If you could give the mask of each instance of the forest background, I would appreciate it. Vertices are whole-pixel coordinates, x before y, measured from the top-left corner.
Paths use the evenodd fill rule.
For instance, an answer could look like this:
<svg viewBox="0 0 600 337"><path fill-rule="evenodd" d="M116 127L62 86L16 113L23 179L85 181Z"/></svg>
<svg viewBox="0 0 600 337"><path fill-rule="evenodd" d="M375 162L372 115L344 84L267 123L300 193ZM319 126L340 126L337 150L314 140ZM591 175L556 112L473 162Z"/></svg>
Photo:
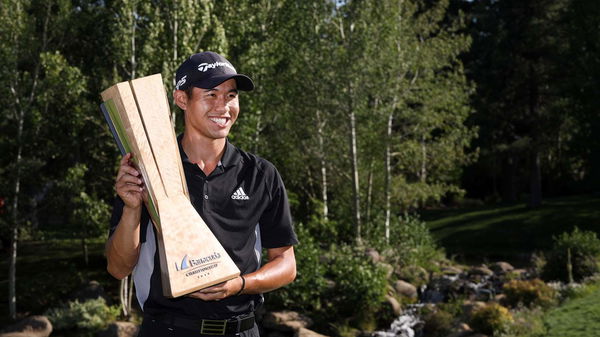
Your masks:
<svg viewBox="0 0 600 337"><path fill-rule="evenodd" d="M281 173L290 197L296 228L303 240L322 252L337 246L400 247L406 231L421 231L416 214L427 208L503 202L524 202L531 208L540 207L545 197L599 192L600 184L600 139L596 137L600 123L597 99L600 89L600 7L598 1L556 0L484 0L278 1L260 0L250 1L54 0L1 0L0 9L0 238L10 260L8 273L12 317L19 241L78 238L85 250L87 240L106 236L114 193L113 185L119 154L99 108L101 90L121 81L161 72L168 94L174 87L174 70L189 54L209 49L227 56L241 73L249 75L257 85L255 92L241 94L241 114L229 138L235 145L273 161ZM172 118L178 132L182 131L182 113L172 106ZM419 251L415 261L428 259L426 253Z"/></svg>

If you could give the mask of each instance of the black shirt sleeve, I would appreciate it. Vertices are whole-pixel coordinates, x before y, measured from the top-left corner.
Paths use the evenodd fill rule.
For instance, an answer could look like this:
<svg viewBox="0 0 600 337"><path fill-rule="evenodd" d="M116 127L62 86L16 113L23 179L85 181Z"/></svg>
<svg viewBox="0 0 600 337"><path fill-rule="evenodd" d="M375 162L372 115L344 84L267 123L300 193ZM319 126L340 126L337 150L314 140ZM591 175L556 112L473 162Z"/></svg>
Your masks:
<svg viewBox="0 0 600 337"><path fill-rule="evenodd" d="M275 248L293 245L298 243L297 237L294 231L288 199L284 184L276 168L272 164L267 167L269 179L266 179L266 183L270 185L266 187L270 192L270 204L265 210L261 216L259 221L262 246L266 248Z"/></svg>

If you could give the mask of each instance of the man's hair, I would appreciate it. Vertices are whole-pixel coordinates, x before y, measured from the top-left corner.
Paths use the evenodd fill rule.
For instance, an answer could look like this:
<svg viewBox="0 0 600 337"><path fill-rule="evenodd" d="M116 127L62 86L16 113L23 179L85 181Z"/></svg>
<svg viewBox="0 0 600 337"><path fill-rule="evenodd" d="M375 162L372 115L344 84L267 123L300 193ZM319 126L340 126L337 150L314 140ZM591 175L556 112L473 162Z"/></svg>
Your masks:
<svg viewBox="0 0 600 337"><path fill-rule="evenodd" d="M188 101L190 99L192 99L193 95L193 87L191 86L187 88L183 91L186 93Z"/></svg>

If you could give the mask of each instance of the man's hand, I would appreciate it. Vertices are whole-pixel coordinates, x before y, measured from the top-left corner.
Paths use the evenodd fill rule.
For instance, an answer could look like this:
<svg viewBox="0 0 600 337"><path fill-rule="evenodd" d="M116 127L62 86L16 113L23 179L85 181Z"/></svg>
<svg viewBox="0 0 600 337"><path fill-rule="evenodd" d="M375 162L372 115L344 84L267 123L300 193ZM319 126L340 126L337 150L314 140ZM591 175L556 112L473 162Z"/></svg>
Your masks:
<svg viewBox="0 0 600 337"><path fill-rule="evenodd" d="M237 278L229 280L207 288L188 294L189 297L197 298L206 301L218 301L225 298L232 296L238 293L242 288L243 282L241 277L237 277Z"/></svg>
<svg viewBox="0 0 600 337"><path fill-rule="evenodd" d="M123 201L126 207L133 209L141 209L143 198L143 192L145 188L139 172L133 166L131 162L132 154L128 153L121 160L115 184L115 189L117 193Z"/></svg>

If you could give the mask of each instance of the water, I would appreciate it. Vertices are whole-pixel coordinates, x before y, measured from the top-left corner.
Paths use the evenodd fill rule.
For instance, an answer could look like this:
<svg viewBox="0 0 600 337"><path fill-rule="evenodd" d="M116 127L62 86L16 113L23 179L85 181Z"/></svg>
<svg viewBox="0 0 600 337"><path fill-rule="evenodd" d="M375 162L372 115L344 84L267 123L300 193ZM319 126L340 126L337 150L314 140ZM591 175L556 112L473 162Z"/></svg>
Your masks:
<svg viewBox="0 0 600 337"><path fill-rule="evenodd" d="M491 276L482 276L477 280L469 280L465 273L458 275L445 275L430 282L428 286L421 287L420 292L419 303L410 305L405 309L401 315L392 322L390 328L385 331L376 331L371 335L375 337L422 337L423 333L422 330L424 322L419 315L420 308L424 306L426 303L430 305L446 301L451 297L453 297L452 292L459 291L477 298L483 298L492 299L497 292ZM455 286L460 283L460 287Z"/></svg>
<svg viewBox="0 0 600 337"><path fill-rule="evenodd" d="M422 333L420 328L423 322L420 318L418 313L420 308L425 304L411 304L406 308L400 316L393 321L389 329L385 331L377 331L373 333L373 337L421 337Z"/></svg>

